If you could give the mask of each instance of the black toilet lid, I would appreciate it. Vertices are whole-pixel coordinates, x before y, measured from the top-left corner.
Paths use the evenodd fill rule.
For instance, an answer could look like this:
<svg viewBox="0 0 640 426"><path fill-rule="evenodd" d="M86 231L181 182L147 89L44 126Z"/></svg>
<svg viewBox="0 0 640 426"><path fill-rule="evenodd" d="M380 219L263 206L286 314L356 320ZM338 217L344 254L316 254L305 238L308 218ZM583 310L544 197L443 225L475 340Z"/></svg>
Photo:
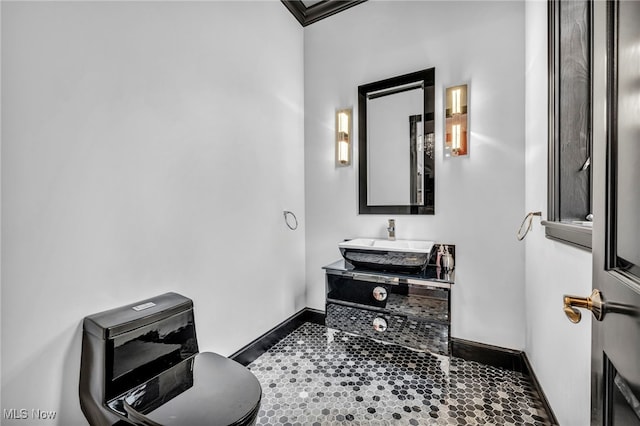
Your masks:
<svg viewBox="0 0 640 426"><path fill-rule="evenodd" d="M247 369L238 363L215 353L200 353L165 371L160 375L143 384L124 396L124 408L133 422L150 425L179 426L218 425L237 425L246 424L255 417L259 408L261 396L261 387L255 376Z"/></svg>

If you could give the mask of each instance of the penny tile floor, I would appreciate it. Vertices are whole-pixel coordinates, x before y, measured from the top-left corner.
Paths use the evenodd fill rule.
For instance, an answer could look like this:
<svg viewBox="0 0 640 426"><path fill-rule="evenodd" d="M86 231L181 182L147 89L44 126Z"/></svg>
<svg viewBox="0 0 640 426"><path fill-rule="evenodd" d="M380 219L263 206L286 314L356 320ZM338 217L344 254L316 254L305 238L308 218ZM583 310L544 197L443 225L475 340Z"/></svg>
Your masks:
<svg viewBox="0 0 640 426"><path fill-rule="evenodd" d="M538 426L551 424L536 391L527 377L519 373L456 358L433 354L350 334L313 323L304 323L247 366L257 377L263 387L263 397L257 424L310 425L499 425Z"/></svg>

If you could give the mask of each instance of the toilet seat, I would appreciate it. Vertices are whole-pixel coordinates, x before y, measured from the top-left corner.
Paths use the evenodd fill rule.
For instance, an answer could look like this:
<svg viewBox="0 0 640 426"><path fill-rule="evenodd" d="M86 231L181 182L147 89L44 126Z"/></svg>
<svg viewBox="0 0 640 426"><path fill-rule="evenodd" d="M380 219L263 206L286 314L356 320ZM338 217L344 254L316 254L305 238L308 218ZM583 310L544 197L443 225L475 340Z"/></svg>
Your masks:
<svg viewBox="0 0 640 426"><path fill-rule="evenodd" d="M259 382L253 374L239 363L214 353L206 352L196 354L112 401L107 404L121 414L125 413L129 421L135 424L152 426L245 425L251 424L255 419L259 410L262 390Z"/></svg>

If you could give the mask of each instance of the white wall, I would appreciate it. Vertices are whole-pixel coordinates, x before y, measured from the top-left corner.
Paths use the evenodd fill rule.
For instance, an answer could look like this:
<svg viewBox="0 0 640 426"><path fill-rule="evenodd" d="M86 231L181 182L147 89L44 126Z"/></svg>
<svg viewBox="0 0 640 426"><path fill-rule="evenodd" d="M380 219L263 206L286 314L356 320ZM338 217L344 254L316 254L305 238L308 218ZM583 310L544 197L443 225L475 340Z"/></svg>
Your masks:
<svg viewBox="0 0 640 426"><path fill-rule="evenodd" d="M562 298L564 294L585 296L591 293L591 253L546 239L540 221L536 219L532 230L526 238L526 296L527 326L526 353L560 424L564 426L581 426L589 424L590 404L591 315L583 315L583 320L578 324L572 324L566 318L562 309ZM547 2L527 1L526 7L526 211L542 211L545 218L547 209L547 41Z"/></svg>
<svg viewBox="0 0 640 426"><path fill-rule="evenodd" d="M524 2L435 2L370 1L314 24L305 29L305 183L307 225L306 232L307 249L306 266L308 305L324 309L324 275L321 267L340 258L337 245L342 239L352 237L386 237L386 219L395 217L398 239L426 239L457 244L456 283L452 293L452 336L517 349L524 349L524 245L516 240L515 234L524 212ZM357 215L357 164L347 168L334 166L334 114L336 108L353 106L357 118L357 86L430 67L436 67L436 215L429 216ZM470 82L470 113L471 145L469 158L444 159L442 145L444 86Z"/></svg>
<svg viewBox="0 0 640 426"><path fill-rule="evenodd" d="M305 306L303 146L303 30L280 2L99 2L2 2L2 408L58 410L57 420L47 424L72 425L85 423L77 401L82 317L89 314L174 290L194 299L200 348L228 355ZM294 210L301 223L294 233L285 226L282 210Z"/></svg>

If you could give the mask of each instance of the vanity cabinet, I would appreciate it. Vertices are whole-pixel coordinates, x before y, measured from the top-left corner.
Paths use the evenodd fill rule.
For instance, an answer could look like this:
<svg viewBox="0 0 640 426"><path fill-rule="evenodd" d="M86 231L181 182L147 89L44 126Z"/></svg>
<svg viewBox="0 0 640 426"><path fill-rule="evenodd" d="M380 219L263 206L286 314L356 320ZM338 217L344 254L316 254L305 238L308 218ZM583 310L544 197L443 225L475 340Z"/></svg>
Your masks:
<svg viewBox="0 0 640 426"><path fill-rule="evenodd" d="M444 274L439 268L429 266L419 274L400 274L356 269L343 260L324 267L326 274L326 326L383 341L443 355L450 355L450 290L453 283L453 273Z"/></svg>

